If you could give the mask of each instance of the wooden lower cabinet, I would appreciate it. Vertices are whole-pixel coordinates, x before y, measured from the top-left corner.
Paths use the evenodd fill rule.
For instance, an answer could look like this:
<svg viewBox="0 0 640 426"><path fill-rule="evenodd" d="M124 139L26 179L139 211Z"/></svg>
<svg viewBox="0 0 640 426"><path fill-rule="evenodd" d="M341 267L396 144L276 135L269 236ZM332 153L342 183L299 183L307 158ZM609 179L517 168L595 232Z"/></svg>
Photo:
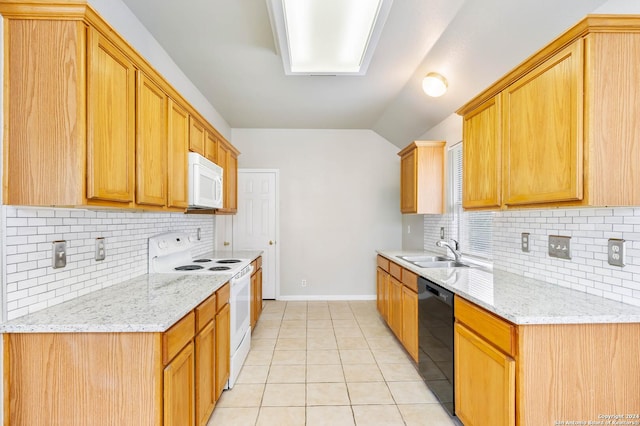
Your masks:
<svg viewBox="0 0 640 426"><path fill-rule="evenodd" d="M215 354L216 358L215 376L216 392L216 400L219 398L223 391L229 378L230 370L230 332L220 332L216 334ZM216 323L219 330L230 330L230 306L227 302L216 315Z"/></svg>
<svg viewBox="0 0 640 426"><path fill-rule="evenodd" d="M418 362L419 351L418 320L418 294L406 286L403 285L402 290L402 342L405 348L415 362Z"/></svg>
<svg viewBox="0 0 640 426"><path fill-rule="evenodd" d="M4 335L4 424L19 426L95 424L157 426L165 425L190 426L206 424L229 376L230 356L230 325L229 284L225 284L222 288L177 322L167 332L93 333L13 333Z"/></svg>
<svg viewBox="0 0 640 426"><path fill-rule="evenodd" d="M578 324L548 324L514 325L462 298L455 297L455 393L456 413L465 426L484 425L512 425L527 426L550 425L567 420L596 424L604 413L637 413L640 406L640 375L634 373L640 370L640 360L637 349L640 345L640 323Z"/></svg>
<svg viewBox="0 0 640 426"><path fill-rule="evenodd" d="M387 311L388 305L388 296L389 274L381 268L377 268L377 308L381 316L387 321L388 319L388 315Z"/></svg>
<svg viewBox="0 0 640 426"><path fill-rule="evenodd" d="M253 272L251 276L251 319L250 324L252 332L262 312L263 299L262 286L262 257L260 257L253 262Z"/></svg>
<svg viewBox="0 0 640 426"><path fill-rule="evenodd" d="M377 309L382 317L397 337L411 357L418 363L418 312L417 275L409 271L381 256L378 256L376 273Z"/></svg>
<svg viewBox="0 0 640 426"><path fill-rule="evenodd" d="M195 362L194 345L192 341L164 368L164 426L177 426L194 425L195 415L195 396L194 392L195 388Z"/></svg>
<svg viewBox="0 0 640 426"><path fill-rule="evenodd" d="M390 302L389 325L394 333L401 342L402 340L402 325L403 321L402 300L402 290L403 286L402 283L392 276L390 279Z"/></svg>
<svg viewBox="0 0 640 426"><path fill-rule="evenodd" d="M199 426L206 425L211 414L215 406L216 400L215 372L216 364L216 338L215 321L211 320L195 338L195 380L196 424Z"/></svg>
<svg viewBox="0 0 640 426"><path fill-rule="evenodd" d="M462 325L456 324L454 330L454 338L456 390L455 403L456 414L466 426L481 425L504 426L515 425L515 360L508 355L498 350L480 336Z"/></svg>

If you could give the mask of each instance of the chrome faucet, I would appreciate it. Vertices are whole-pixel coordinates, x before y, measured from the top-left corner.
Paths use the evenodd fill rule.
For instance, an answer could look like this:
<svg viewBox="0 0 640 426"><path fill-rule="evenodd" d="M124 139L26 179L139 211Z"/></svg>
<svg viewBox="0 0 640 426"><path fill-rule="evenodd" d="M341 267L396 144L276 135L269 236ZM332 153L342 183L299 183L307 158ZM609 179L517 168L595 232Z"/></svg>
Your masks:
<svg viewBox="0 0 640 426"><path fill-rule="evenodd" d="M452 253L454 257L455 261L459 261L462 255L460 251L459 250L459 242L454 239L450 240L453 242L453 246L448 242L444 240L440 240L436 242L436 246L441 247L445 247L449 249Z"/></svg>

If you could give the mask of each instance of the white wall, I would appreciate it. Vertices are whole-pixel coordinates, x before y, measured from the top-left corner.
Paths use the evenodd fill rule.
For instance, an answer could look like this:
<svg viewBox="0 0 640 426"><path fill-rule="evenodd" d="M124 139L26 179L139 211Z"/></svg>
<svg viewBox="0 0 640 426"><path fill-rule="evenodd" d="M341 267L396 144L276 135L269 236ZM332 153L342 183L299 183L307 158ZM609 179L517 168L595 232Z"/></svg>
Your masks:
<svg viewBox="0 0 640 426"><path fill-rule="evenodd" d="M372 298L375 294L375 250L379 248L397 249L401 247L401 216L399 212L399 165L398 148L372 131L366 130L288 130L266 129L232 129L233 143L242 153L239 158L239 168L267 168L280 170L280 253L281 257L280 292L282 298L318 299L327 298ZM307 279L308 287L300 287L301 279Z"/></svg>

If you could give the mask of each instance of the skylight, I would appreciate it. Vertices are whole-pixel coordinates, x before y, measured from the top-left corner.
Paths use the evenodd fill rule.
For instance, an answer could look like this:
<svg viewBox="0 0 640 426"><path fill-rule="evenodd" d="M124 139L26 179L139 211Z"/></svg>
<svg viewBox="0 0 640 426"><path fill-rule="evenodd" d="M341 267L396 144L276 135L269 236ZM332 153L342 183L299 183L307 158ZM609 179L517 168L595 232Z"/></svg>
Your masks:
<svg viewBox="0 0 640 426"><path fill-rule="evenodd" d="M393 0L267 0L274 36L283 61L286 74L293 75L365 75Z"/></svg>

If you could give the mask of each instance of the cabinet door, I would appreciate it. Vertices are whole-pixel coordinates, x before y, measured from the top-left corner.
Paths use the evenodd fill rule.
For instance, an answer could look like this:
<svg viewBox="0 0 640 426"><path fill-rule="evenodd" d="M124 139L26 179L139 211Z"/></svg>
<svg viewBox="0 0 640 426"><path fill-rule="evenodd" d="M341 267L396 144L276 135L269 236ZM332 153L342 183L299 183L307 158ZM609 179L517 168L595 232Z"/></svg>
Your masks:
<svg viewBox="0 0 640 426"><path fill-rule="evenodd" d="M418 208L417 203L417 150L414 149L402 156L401 161L401 204L400 208L402 213L416 213Z"/></svg>
<svg viewBox="0 0 640 426"><path fill-rule="evenodd" d="M230 308L229 304L225 304L216 315L216 367L215 371L216 383L216 400L219 398L224 388L229 377L230 369Z"/></svg>
<svg viewBox="0 0 640 426"><path fill-rule="evenodd" d="M190 117L190 123L189 146L190 150L204 156L205 154L204 150L205 148L205 129L203 125L198 120L191 116Z"/></svg>
<svg viewBox="0 0 640 426"><path fill-rule="evenodd" d="M261 315L263 302L263 292L262 288L263 280L263 272L262 268L259 268L257 274L256 272L257 277L257 281L256 302L256 322L258 321Z"/></svg>
<svg viewBox="0 0 640 426"><path fill-rule="evenodd" d="M135 147L135 68L125 55L94 29L88 29L87 114L87 198L91 199L129 203L134 201Z"/></svg>
<svg viewBox="0 0 640 426"><path fill-rule="evenodd" d="M195 362L196 384L196 417L198 426L206 425L215 405L216 400L215 371L216 364L215 357L215 321L210 321L195 338Z"/></svg>
<svg viewBox="0 0 640 426"><path fill-rule="evenodd" d="M227 202L226 207L228 211L233 213L237 212L237 175L238 163L237 156L229 151L227 163L227 171L225 174L227 192L228 196L225 196L225 201Z"/></svg>
<svg viewBox="0 0 640 426"><path fill-rule="evenodd" d="M164 426L177 426L194 425L195 417L194 390L194 347L192 341L165 367L164 374Z"/></svg>
<svg viewBox="0 0 640 426"><path fill-rule="evenodd" d="M517 81L503 92L504 138L505 204L513 205L582 200L583 193L583 40L578 40Z"/></svg>
<svg viewBox="0 0 640 426"><path fill-rule="evenodd" d="M159 87L145 76L141 71L137 71L137 92L136 153L136 204L162 206L166 205L167 195L167 96Z"/></svg>
<svg viewBox="0 0 640 426"><path fill-rule="evenodd" d="M204 156L211 161L215 163L217 154L217 140L214 134L208 131L207 130L206 134L204 150Z"/></svg>
<svg viewBox="0 0 640 426"><path fill-rule="evenodd" d="M498 350L472 331L457 322L454 327L455 375L455 406L456 414L466 426L482 425L509 426L515 425L515 361L509 356Z"/></svg>
<svg viewBox="0 0 640 426"><path fill-rule="evenodd" d="M388 292L387 288L388 284L389 274L385 271L380 268L377 268L377 308L382 317L388 322L387 310L388 302Z"/></svg>
<svg viewBox="0 0 640 426"><path fill-rule="evenodd" d="M402 341L405 348L415 361L418 362L418 295L406 286L402 286Z"/></svg>
<svg viewBox="0 0 640 426"><path fill-rule="evenodd" d="M169 101L168 130L168 207L185 208L188 206L188 192L187 184L188 162L187 155L189 147L189 116L186 110L170 99Z"/></svg>
<svg viewBox="0 0 640 426"><path fill-rule="evenodd" d="M391 289L390 294L391 302L390 300L391 309L389 316L389 325L400 341L402 341L402 287L403 287L402 283L392 276L390 279L390 287Z"/></svg>
<svg viewBox="0 0 640 426"><path fill-rule="evenodd" d="M462 169L463 177L462 189L463 193L463 207L467 209L480 208L501 207L501 170L502 166L501 157L501 135L500 108L499 95L481 105L477 110L465 115L463 127L463 165Z"/></svg>
<svg viewBox="0 0 640 426"><path fill-rule="evenodd" d="M257 290L258 292L257 285L257 273L253 272L255 273L251 277L251 306L250 325L253 331L257 320Z"/></svg>

